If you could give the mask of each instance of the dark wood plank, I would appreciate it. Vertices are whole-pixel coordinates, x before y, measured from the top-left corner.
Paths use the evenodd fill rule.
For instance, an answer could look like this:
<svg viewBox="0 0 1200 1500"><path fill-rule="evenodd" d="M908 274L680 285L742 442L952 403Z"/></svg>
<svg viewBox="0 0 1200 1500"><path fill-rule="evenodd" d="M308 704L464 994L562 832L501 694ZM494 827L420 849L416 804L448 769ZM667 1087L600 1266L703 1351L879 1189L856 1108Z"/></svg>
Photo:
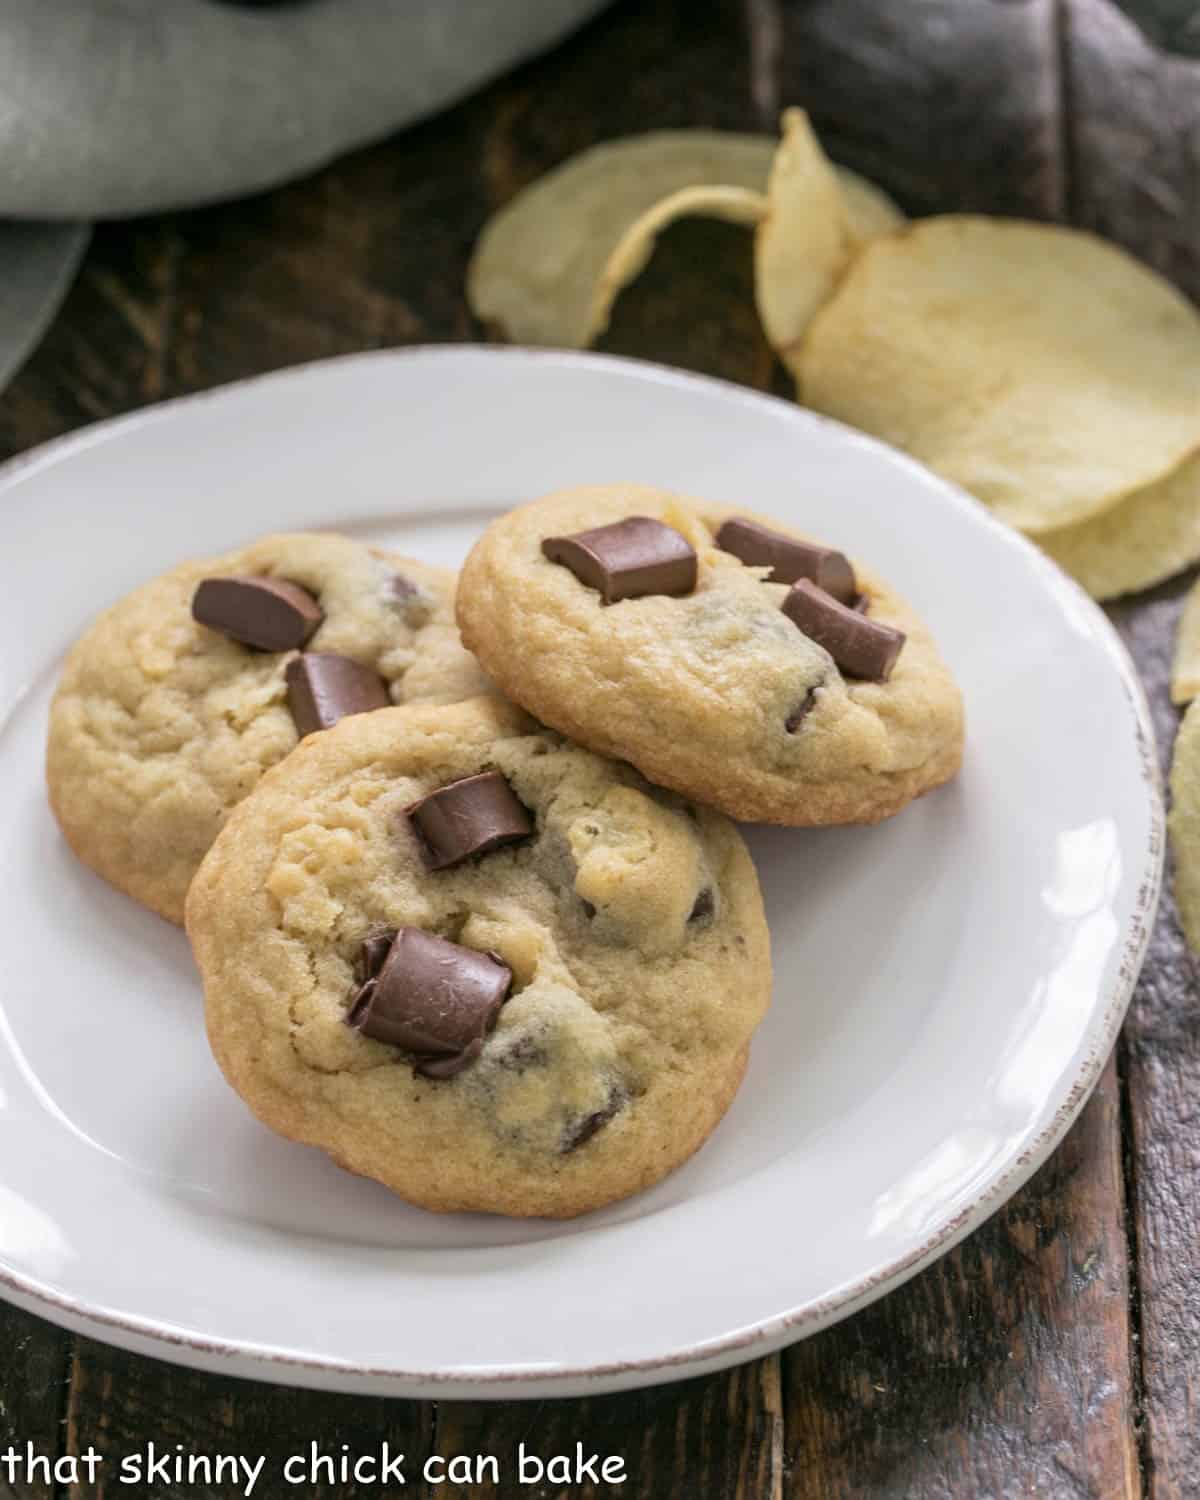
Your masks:
<svg viewBox="0 0 1200 1500"><path fill-rule="evenodd" d="M77 1485L64 1491L67 1500L103 1500L134 1494L149 1500L174 1500L177 1495L216 1500L244 1492L230 1477L231 1465L217 1471L215 1458L241 1456L253 1466L263 1458L262 1473L253 1490L256 1500L302 1495L319 1500L351 1500L355 1497L414 1493L413 1478L433 1444L433 1403L390 1401L291 1389L205 1374L133 1355L81 1338L74 1355L64 1443L66 1452L79 1453L93 1443L104 1459L98 1486ZM367 1482L371 1472L362 1469L359 1482L341 1480L343 1452L353 1459L374 1456L378 1463L385 1441L391 1458L404 1453L405 1490ZM197 1468L192 1482L176 1483L172 1471L151 1473L150 1462L165 1457L172 1463L181 1449L185 1455L206 1456L215 1463L209 1473ZM335 1467L308 1467L312 1442ZM139 1459L139 1471L128 1470L122 1486L122 1461ZM285 1476L285 1463L295 1457L300 1464Z"/></svg>
<svg viewBox="0 0 1200 1500"><path fill-rule="evenodd" d="M12 1447L22 1463L9 1474L7 1466L0 1466L0 1500L57 1500L52 1467L48 1480L40 1464L31 1475L24 1462L31 1444L33 1452L54 1462L59 1454L61 1421L66 1401L70 1336L49 1324L9 1305L0 1304L0 1455Z"/></svg>
<svg viewBox="0 0 1200 1500"><path fill-rule="evenodd" d="M81 271L46 339L0 400L0 457L4 457L95 420L115 415L168 395L166 357L174 309L174 283L182 247L169 222L159 220L99 227L94 234Z"/></svg>
<svg viewBox="0 0 1200 1500"><path fill-rule="evenodd" d="M1200 1468L1200 1387L1200 1311L1194 1291L1200 1272L1200 1209L1190 1188L1200 1147L1200 1128L1194 1104L1200 1084L1200 1040L1194 1022L1198 962L1188 951L1178 925L1168 871L1163 907L1125 1032L1130 1162L1136 1188L1133 1205L1137 1262L1140 1376L1144 1414L1143 1452L1149 1494L1166 1497L1194 1493ZM1064 60L1072 111L1068 136L1071 210L1074 221L1120 242L1200 299L1200 61L1162 55L1117 11L1100 0L1064 0ZM1178 717L1168 698L1169 673L1177 620L1191 575L1110 610L1130 645L1151 702L1162 763L1167 766Z"/></svg>
<svg viewBox="0 0 1200 1500"><path fill-rule="evenodd" d="M521 1485L517 1459L519 1443L543 1458L556 1454L574 1457L579 1443L585 1454L622 1458L627 1478L620 1488L587 1480L579 1486L550 1484L541 1493L599 1500L618 1494L625 1500L777 1500L783 1494L783 1415L781 1407L779 1356L771 1356L734 1370L701 1379L612 1396L574 1401L549 1401L520 1406L483 1403L439 1403L437 1435L438 1453L488 1453L498 1456L502 1472L500 1483L482 1483L470 1493L482 1500L503 1500L532 1493Z"/></svg>
<svg viewBox="0 0 1200 1500"><path fill-rule="evenodd" d="M1143 1443L1148 1493L1159 1498L1194 1494L1200 1469L1200 1308L1195 1291L1200 1278L1200 1204L1193 1189L1200 1152L1200 1125L1195 1102L1200 1095L1200 1037L1194 1020L1199 969L1182 936L1171 887L1170 851L1161 910L1125 1030L1129 1125L1127 1147L1136 1188L1132 1205L1137 1263L1140 1373L1144 1419ZM1178 718L1167 693L1177 621L1194 574L1170 582L1132 602L1125 600L1109 609L1131 650L1147 689L1163 768L1167 768Z"/></svg>
<svg viewBox="0 0 1200 1500"><path fill-rule="evenodd" d="M1061 144L1057 14L1054 0L915 0L908 4L878 4L876 0L777 0L782 9L781 103L807 107L830 154L883 184L913 213L971 210L1051 219L1061 215L1064 197Z"/></svg>
<svg viewBox="0 0 1200 1500"><path fill-rule="evenodd" d="M1130 1346L1130 1271L1125 1234L1119 1127L1120 1093L1115 1064L1111 1060L1095 1095L1062 1146L1022 1192L961 1246L885 1300L785 1353L784 1380L789 1500L859 1500L902 1496L909 1500L956 1500L970 1496L1124 1497L1140 1495Z"/></svg>

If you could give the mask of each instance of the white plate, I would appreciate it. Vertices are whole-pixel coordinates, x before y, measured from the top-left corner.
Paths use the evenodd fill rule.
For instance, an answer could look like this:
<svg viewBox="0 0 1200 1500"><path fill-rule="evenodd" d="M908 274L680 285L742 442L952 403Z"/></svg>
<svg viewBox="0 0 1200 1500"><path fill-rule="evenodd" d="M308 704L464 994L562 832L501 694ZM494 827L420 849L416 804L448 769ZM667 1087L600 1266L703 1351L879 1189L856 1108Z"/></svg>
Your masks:
<svg viewBox="0 0 1200 1500"><path fill-rule="evenodd" d="M1156 904L1162 859L1161 808L1145 704L1126 655L1100 612L1025 542L904 457L785 403L640 363L577 355L463 348L362 355L268 377L93 428L11 465L0 479L5 588L0 592L0 1284L11 1301L124 1347L196 1366L302 1384L406 1395L564 1395L644 1384L734 1363L821 1328L899 1283L974 1227L1033 1172L1067 1128L1096 1079L1123 1015ZM656 1190L568 1225L426 1215L258 1126L222 1081L204 1045L199 988L182 935L106 887L71 859L44 802L40 768L48 698L63 649L99 607L178 559L224 550L271 528L340 527L434 561L455 562L492 513L558 485L627 478L774 513L875 564L928 618L966 693L970 742L962 778L875 829L752 832L774 940L778 990L736 1105L702 1153Z"/></svg>

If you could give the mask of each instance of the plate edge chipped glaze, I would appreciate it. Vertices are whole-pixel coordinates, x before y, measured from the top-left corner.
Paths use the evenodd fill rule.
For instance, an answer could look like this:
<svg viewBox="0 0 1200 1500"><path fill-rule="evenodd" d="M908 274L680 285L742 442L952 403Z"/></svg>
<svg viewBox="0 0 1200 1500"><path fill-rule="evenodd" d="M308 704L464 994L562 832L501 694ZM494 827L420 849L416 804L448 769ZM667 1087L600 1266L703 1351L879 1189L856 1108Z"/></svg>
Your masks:
<svg viewBox="0 0 1200 1500"><path fill-rule="evenodd" d="M635 381L696 389L732 401L801 414L804 422L839 431L843 441L885 451L891 463L910 467L1022 555L1059 602L1084 618L1123 686L1130 709L1148 812L1149 837L1136 878L1137 901L1126 928L1113 984L1092 1005L1082 1034L1092 1033L1093 1042L1067 1086L1055 1089L1053 1111L1016 1157L992 1172L969 1204L902 1257L817 1299L744 1328L649 1359L518 1369L410 1370L301 1355L263 1345L199 1337L161 1320L141 1318L73 1298L35 1279L0 1267L0 1292L6 1300L70 1329L151 1357L237 1377L382 1395L511 1398L599 1393L707 1373L773 1351L863 1308L937 1259L995 1212L1043 1163L1080 1113L1101 1074L1127 1009L1146 950L1158 902L1164 862L1164 809L1154 733L1144 691L1124 644L1097 604L1026 539L1009 529L962 492L928 474L914 461L849 428L768 395L713 378L613 356L524 349L433 345L358 353L271 372L144 408L64 435L0 464L0 523L12 481L69 455L169 417L182 406L218 401L230 391L267 382L300 384L314 372L349 363L414 361L452 368L458 360L494 362L498 374L529 362L554 365L567 379L581 366L600 367ZM0 704L0 728L16 704Z"/></svg>

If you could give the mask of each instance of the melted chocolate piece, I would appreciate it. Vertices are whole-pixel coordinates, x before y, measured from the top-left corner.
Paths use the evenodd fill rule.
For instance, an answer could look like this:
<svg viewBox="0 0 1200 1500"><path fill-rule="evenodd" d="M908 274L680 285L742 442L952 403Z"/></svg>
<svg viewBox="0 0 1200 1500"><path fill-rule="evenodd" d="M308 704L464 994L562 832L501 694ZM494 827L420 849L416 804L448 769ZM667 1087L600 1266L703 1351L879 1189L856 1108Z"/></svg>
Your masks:
<svg viewBox="0 0 1200 1500"><path fill-rule="evenodd" d="M203 579L193 594L192 613L195 621L246 645L269 651L281 651L299 648L310 638L322 622L324 615L313 596L298 584L270 577L228 577Z"/></svg>
<svg viewBox="0 0 1200 1500"><path fill-rule="evenodd" d="M803 700L789 715L785 722L785 728L788 733L794 733L800 726L815 706L817 687L822 684L817 684L808 689Z"/></svg>
<svg viewBox="0 0 1200 1500"><path fill-rule="evenodd" d="M748 565L772 567L767 582L792 583L807 578L842 603L851 604L857 593L857 584L852 565L841 551L803 542L749 520L733 517L723 523L714 537L717 547L732 554Z"/></svg>
<svg viewBox="0 0 1200 1500"><path fill-rule="evenodd" d="M501 773L489 772L454 781L421 799L405 811L421 842L428 868L437 871L528 837L535 831L532 819Z"/></svg>
<svg viewBox="0 0 1200 1500"><path fill-rule="evenodd" d="M332 653L304 653L289 662L286 669L287 701L300 738L318 730L327 729L346 716L391 705L387 687L377 673L346 656Z"/></svg>
<svg viewBox="0 0 1200 1500"><path fill-rule="evenodd" d="M406 602L417 595L419 590L407 577L399 573L393 573L388 580L388 590L395 601Z"/></svg>
<svg viewBox="0 0 1200 1500"><path fill-rule="evenodd" d="M869 619L835 600L808 580L801 580L792 587L781 606L783 611L804 634L827 650L845 675L869 680L887 681L906 638L903 632Z"/></svg>
<svg viewBox="0 0 1200 1500"><path fill-rule="evenodd" d="M600 592L604 604L655 594L682 596L694 591L698 574L697 556L689 541L673 528L651 518L635 516L619 522L567 536L545 538L541 551L550 561L566 566L582 583Z"/></svg>
<svg viewBox="0 0 1200 1500"><path fill-rule="evenodd" d="M459 945L416 928L401 927L379 962L384 935L366 939L360 958L360 971L369 973L352 1002L345 1021L365 1036L397 1047L417 1059L417 1070L434 1079L451 1077L478 1057L512 985L512 971L496 957Z"/></svg>
<svg viewBox="0 0 1200 1500"><path fill-rule="evenodd" d="M698 894L688 918L689 923L698 923L712 918L715 911L715 895L712 888L705 888Z"/></svg>
<svg viewBox="0 0 1200 1500"><path fill-rule="evenodd" d="M367 980L378 976L396 935L395 929L370 935L363 941L356 969L356 974L359 984L364 984Z"/></svg>
<svg viewBox="0 0 1200 1500"><path fill-rule="evenodd" d="M590 1114L569 1121L563 1132L560 1149L564 1155L577 1149L594 1137L601 1128L612 1120L626 1102L627 1095L619 1085L612 1085L606 1104Z"/></svg>

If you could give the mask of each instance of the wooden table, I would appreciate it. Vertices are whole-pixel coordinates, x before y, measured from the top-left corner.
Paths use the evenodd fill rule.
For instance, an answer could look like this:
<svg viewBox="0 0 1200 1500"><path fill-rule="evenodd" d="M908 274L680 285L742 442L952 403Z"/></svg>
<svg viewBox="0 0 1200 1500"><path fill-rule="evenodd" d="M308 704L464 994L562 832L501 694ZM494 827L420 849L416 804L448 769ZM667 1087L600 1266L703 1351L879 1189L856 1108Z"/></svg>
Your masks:
<svg viewBox="0 0 1200 1500"><path fill-rule="evenodd" d="M806 104L833 155L882 182L914 213L964 208L1074 221L1124 242L1200 297L1200 64L1157 56L1106 0L627 0L563 47L445 115L294 186L237 205L99 228L79 281L41 351L0 402L0 450L11 454L89 421L266 369L374 346L478 338L462 292L468 252L488 212L551 165L597 140L653 126L769 127L782 103ZM963 1245L882 1302L819 1336L729 1373L622 1396L529 1404L379 1401L245 1384L129 1356L0 1305L0 1449L14 1438L54 1455L96 1447L112 1459L106 1487L0 1484L0 1496L169 1495L162 1484L134 1491L114 1485L115 1456L159 1445L284 1456L313 1440L366 1453L385 1436L411 1454L496 1453L507 1476L470 1494L617 1494L640 1497L1110 1496L1200 1494L1200 1296L1195 1168L1200 1149L1200 1031L1194 973L1168 895L1126 1029L1093 1099L1061 1148L1023 1191ZM623 297L605 345L787 392L754 320L745 231L699 222L671 229L645 278ZM1167 662L1185 579L1114 610L1146 677L1165 754L1176 723L1166 695ZM508 1460L522 1437L544 1453L584 1449L625 1457L626 1485L519 1488ZM309 1495L381 1494L381 1490L325 1485ZM300 1494L264 1478L256 1495ZM411 1481L403 1494L448 1494Z"/></svg>

